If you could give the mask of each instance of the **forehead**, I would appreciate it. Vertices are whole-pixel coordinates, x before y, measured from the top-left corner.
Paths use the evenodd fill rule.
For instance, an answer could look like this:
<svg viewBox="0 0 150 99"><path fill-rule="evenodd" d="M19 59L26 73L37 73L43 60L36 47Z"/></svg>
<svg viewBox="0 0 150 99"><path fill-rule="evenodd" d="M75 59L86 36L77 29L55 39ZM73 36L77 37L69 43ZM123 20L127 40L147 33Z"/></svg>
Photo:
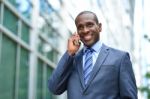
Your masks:
<svg viewBox="0 0 150 99"><path fill-rule="evenodd" d="M95 18L93 14L89 13L84 13L86 14L82 14L78 16L77 15L76 22L75 20L76 25L81 23L90 22L95 22Z"/></svg>

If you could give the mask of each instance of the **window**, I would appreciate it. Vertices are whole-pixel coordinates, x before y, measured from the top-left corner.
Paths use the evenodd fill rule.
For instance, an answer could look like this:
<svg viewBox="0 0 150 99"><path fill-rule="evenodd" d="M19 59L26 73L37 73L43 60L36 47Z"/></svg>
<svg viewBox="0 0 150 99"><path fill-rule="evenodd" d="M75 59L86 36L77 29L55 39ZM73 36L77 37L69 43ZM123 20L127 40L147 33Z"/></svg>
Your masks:
<svg viewBox="0 0 150 99"><path fill-rule="evenodd" d="M15 91L16 89L15 84L15 80L17 75L16 74L16 62L18 61L16 57L17 53L17 44L14 42L9 38L4 35L0 35L0 38L2 38L1 52L0 57L1 57L0 64L0 79L1 83L0 88L0 99L14 99ZM28 97L28 83L29 65L29 53L26 49L22 48L21 47L20 54L20 59L19 75L19 81L16 82L20 83L17 85L19 89L18 90L18 99L27 99Z"/></svg>
<svg viewBox="0 0 150 99"><path fill-rule="evenodd" d="M55 98L50 92L47 87L48 87L48 80L52 72L52 68L44 63L41 59L38 59L38 63L37 74L37 90L36 95L37 93L36 97L37 95L37 99L55 99Z"/></svg>
<svg viewBox="0 0 150 99"><path fill-rule="evenodd" d="M16 50L17 44L14 42L9 38L4 35L3 35L2 39L1 54L0 72L0 83L1 81L0 88L0 99L13 99L14 95L15 81L14 83L15 79L15 74L16 70L15 72L16 60Z"/></svg>
<svg viewBox="0 0 150 99"><path fill-rule="evenodd" d="M1 10L2 10L1 6L2 8L1 3L0 1L0 25L2 23L1 19L2 21L1 17L2 19L2 11Z"/></svg>
<svg viewBox="0 0 150 99"><path fill-rule="evenodd" d="M55 49L49 44L44 41L45 40L39 39L39 45L38 49L39 47L38 51L44 56L49 59L51 60L49 61L51 61L55 63L56 63L58 58L59 52ZM56 45L55 47L57 47Z"/></svg>
<svg viewBox="0 0 150 99"><path fill-rule="evenodd" d="M1 56L2 44L2 32L0 30L0 67L1 65Z"/></svg>
<svg viewBox="0 0 150 99"><path fill-rule="evenodd" d="M50 76L52 73L52 68L51 67L47 65L46 68L46 74L45 79L46 77L46 83L44 84L48 85L48 80ZM48 86L45 86L46 90L45 88L45 95L46 95L45 99L55 99L55 96L54 98L52 94L50 94L50 92L47 87Z"/></svg>
<svg viewBox="0 0 150 99"><path fill-rule="evenodd" d="M21 47L20 56L20 60L19 75L19 88L18 95L18 99L27 99L28 97L28 85L29 71L29 53L26 49L22 48Z"/></svg>
<svg viewBox="0 0 150 99"><path fill-rule="evenodd" d="M59 46L58 41L59 43L60 38L60 34L58 33L56 29L51 26L52 23L49 18L49 20L43 18L44 22L43 20L43 24L39 30L41 33L40 35L44 36L49 42L52 42L50 43L54 45L52 46Z"/></svg>
<svg viewBox="0 0 150 99"><path fill-rule="evenodd" d="M16 4L17 6L16 7L19 12L23 14L23 16L24 16L28 19L30 19L31 15L30 17L32 9L32 5L30 1L31 0L16 0Z"/></svg>
<svg viewBox="0 0 150 99"><path fill-rule="evenodd" d="M36 92L37 99L42 99L42 93L43 95L42 91L43 93L42 88L43 82L42 84L43 80L43 63L39 58L38 62L37 75L37 94Z"/></svg>
<svg viewBox="0 0 150 99"><path fill-rule="evenodd" d="M47 56L45 57L49 59L53 62L56 63L57 61L57 60L59 53L57 50L57 49L59 45L60 39L61 39L59 33L57 33L57 32L49 23L48 25L48 21L47 21L43 18L44 21L41 22L43 22L41 28L39 28L39 33L40 31L39 35L40 33L39 40L39 45L38 50L43 56Z"/></svg>
<svg viewBox="0 0 150 99"><path fill-rule="evenodd" d="M32 9L32 5L30 1L31 0L8 0L17 10L18 12L22 14L22 15L28 19L30 19L31 15L30 17Z"/></svg>
<svg viewBox="0 0 150 99"><path fill-rule="evenodd" d="M44 44L43 43L44 41L43 40L39 38L39 42L38 51L42 54L44 54L43 47Z"/></svg>
<svg viewBox="0 0 150 99"><path fill-rule="evenodd" d="M16 4L16 0L8 0L11 4L15 6Z"/></svg>
<svg viewBox="0 0 150 99"><path fill-rule="evenodd" d="M4 7L4 12L3 21L3 25L16 35L18 35L18 18L6 7Z"/></svg>
<svg viewBox="0 0 150 99"><path fill-rule="evenodd" d="M6 7L4 7L4 15L3 19L4 17L3 23L6 28L10 30L13 34L18 35L18 28L20 28L19 24L17 23L19 23L17 15L16 17L15 14L14 14ZM21 39L25 42L29 44L30 28L25 22L21 21L22 24L21 29Z"/></svg>
<svg viewBox="0 0 150 99"><path fill-rule="evenodd" d="M55 50L53 49L47 53L47 58L48 58L55 63L57 62L58 57L59 53Z"/></svg>
<svg viewBox="0 0 150 99"><path fill-rule="evenodd" d="M59 43L58 43L60 40L60 36L58 32L53 28L51 26L51 29L49 29L50 27L49 28L47 27L48 32L47 33L48 41L52 43L54 47L55 46L59 46Z"/></svg>
<svg viewBox="0 0 150 99"><path fill-rule="evenodd" d="M29 34L30 30L29 32L30 28L30 27L23 22L22 23L21 36L22 40L26 42L27 43L29 43Z"/></svg>
<svg viewBox="0 0 150 99"><path fill-rule="evenodd" d="M53 10L47 1L48 0L40 0L40 13L43 14L50 14Z"/></svg>

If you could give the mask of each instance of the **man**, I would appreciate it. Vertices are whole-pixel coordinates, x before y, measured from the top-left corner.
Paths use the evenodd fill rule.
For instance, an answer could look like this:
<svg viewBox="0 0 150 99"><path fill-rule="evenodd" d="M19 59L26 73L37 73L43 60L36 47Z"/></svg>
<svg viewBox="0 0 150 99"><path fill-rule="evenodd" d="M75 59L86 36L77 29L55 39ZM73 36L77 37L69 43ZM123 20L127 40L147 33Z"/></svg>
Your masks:
<svg viewBox="0 0 150 99"><path fill-rule="evenodd" d="M137 90L136 83L133 71L131 62L128 53L111 48L103 44L100 40L100 33L102 29L102 24L98 22L98 19L94 12L87 11L83 11L76 17L75 22L77 29L77 33L79 34L75 34L69 38L68 43L67 50L64 54L59 62L57 67L54 71L48 83L49 83L49 90L55 94L60 94L67 90L68 99L137 99ZM80 40L84 43L84 47L79 51L80 44L77 42Z"/></svg>

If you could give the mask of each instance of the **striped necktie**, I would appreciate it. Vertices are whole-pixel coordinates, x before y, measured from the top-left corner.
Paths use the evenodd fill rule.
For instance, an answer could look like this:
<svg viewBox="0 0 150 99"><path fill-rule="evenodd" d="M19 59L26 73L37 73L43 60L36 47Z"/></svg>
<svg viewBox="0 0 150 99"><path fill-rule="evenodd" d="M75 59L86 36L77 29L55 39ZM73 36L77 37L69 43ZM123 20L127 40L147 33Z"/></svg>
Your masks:
<svg viewBox="0 0 150 99"><path fill-rule="evenodd" d="M93 62L92 55L93 49L89 48L85 50L85 61L83 69L84 76L84 80L85 84L86 85L90 77L90 74L92 70L92 66Z"/></svg>

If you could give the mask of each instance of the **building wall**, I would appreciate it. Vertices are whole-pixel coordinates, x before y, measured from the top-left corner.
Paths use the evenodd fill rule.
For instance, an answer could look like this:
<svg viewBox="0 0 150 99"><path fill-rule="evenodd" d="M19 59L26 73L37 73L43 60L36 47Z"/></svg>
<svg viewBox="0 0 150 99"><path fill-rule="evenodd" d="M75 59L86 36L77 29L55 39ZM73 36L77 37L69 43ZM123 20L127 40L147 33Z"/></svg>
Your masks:
<svg viewBox="0 0 150 99"><path fill-rule="evenodd" d="M66 38L70 35L70 31L66 28L56 24L65 24L57 12L52 8L46 0L34 0L29 2L29 0L0 0L0 83L1 81L0 90L0 99L56 99L57 97L51 94L48 90L48 80L60 57L62 55L62 51L66 50L65 43L66 45L67 40ZM61 31L58 31L57 28L61 28Z"/></svg>
<svg viewBox="0 0 150 99"><path fill-rule="evenodd" d="M1 18L0 25L1 34L0 32L1 37L0 41L1 48L1 52L0 58L1 56L0 63L0 71L1 69L0 76L1 83L0 88L0 99L10 99L27 98L28 96L28 91L29 67L29 55L30 51L29 44L30 40L29 35L30 35L29 31L31 27L28 22L24 19L22 17L20 14L18 14L13 1L3 1L1 0L0 3L1 10L0 13Z"/></svg>

